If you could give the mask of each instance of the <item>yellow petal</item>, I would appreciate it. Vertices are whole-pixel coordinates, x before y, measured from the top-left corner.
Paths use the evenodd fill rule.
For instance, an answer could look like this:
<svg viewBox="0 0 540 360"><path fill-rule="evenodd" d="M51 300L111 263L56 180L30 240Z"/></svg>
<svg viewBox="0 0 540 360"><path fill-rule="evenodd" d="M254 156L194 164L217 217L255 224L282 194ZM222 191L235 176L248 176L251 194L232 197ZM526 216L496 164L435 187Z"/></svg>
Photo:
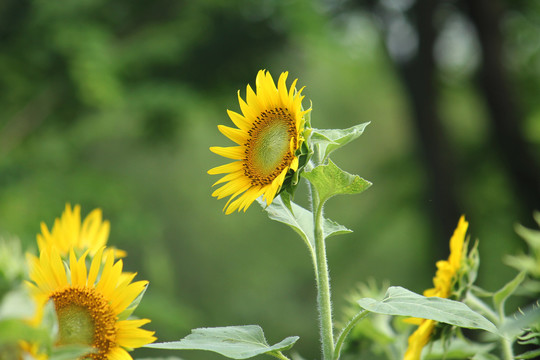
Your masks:
<svg viewBox="0 0 540 360"><path fill-rule="evenodd" d="M221 125L217 125L220 132L239 145L243 145L247 140L247 133L241 130Z"/></svg>
<svg viewBox="0 0 540 360"><path fill-rule="evenodd" d="M217 181L211 186L214 186L224 182L232 181L239 178L240 177L244 177L244 173L240 171L236 171L238 172L235 172L228 174Z"/></svg>
<svg viewBox="0 0 540 360"><path fill-rule="evenodd" d="M224 157L232 159L237 160L243 159L245 157L244 148L243 146L236 146L234 147L210 147L210 150L215 153Z"/></svg>
<svg viewBox="0 0 540 360"><path fill-rule="evenodd" d="M111 303L113 310L116 314L119 314L127 308L148 285L148 281L139 281L117 289L112 297L113 299Z"/></svg>
<svg viewBox="0 0 540 360"><path fill-rule="evenodd" d="M218 189L213 192L211 196L216 197L219 199L228 196L237 192L242 192L246 190L251 186L249 182L243 181L233 181L235 182L231 182L227 183Z"/></svg>
<svg viewBox="0 0 540 360"><path fill-rule="evenodd" d="M236 161L236 162L231 163L212 168L212 169L208 170L208 174L212 175L235 172L242 169L244 164L240 161Z"/></svg>
<svg viewBox="0 0 540 360"><path fill-rule="evenodd" d="M128 352L120 347L116 347L112 349L107 353L107 360L133 360L131 356L130 356Z"/></svg>
<svg viewBox="0 0 540 360"><path fill-rule="evenodd" d="M97 252L92 260L90 270L88 274L87 285L92 287L95 283L102 263L102 255L105 248L101 247Z"/></svg>
<svg viewBox="0 0 540 360"><path fill-rule="evenodd" d="M235 125L240 129L246 131L250 129L251 125L244 116L241 115L233 111L227 109L227 113L230 118Z"/></svg>
<svg viewBox="0 0 540 360"><path fill-rule="evenodd" d="M415 332L409 337L408 342L408 347L403 360L420 360L422 350L427 343L429 342L431 335L436 323L432 320L424 320Z"/></svg>

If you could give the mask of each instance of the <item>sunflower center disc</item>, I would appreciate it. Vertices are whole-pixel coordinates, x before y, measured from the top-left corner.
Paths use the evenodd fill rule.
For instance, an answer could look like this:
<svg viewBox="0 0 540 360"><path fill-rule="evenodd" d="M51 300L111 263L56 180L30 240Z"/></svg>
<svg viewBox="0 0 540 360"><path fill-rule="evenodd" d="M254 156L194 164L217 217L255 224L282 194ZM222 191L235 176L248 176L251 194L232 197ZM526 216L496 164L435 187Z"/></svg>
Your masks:
<svg viewBox="0 0 540 360"><path fill-rule="evenodd" d="M94 336L94 323L92 318L87 309L81 306L71 304L61 308L57 311L59 326L59 344L62 345L78 344L85 345L92 345Z"/></svg>
<svg viewBox="0 0 540 360"><path fill-rule="evenodd" d="M91 288L79 287L81 288L69 288L53 293L51 298L54 302L55 308L57 314L59 327L59 345L78 344L91 346L97 351L86 357L96 360L105 360L111 348L113 348L117 333L115 326L117 319L109 304L102 295Z"/></svg>
<svg viewBox="0 0 540 360"><path fill-rule="evenodd" d="M254 138L253 145L252 162L258 173L264 177L272 174L286 158L289 150L290 136L289 138L288 127L283 121L278 121L274 122L271 122L259 129L258 136Z"/></svg>

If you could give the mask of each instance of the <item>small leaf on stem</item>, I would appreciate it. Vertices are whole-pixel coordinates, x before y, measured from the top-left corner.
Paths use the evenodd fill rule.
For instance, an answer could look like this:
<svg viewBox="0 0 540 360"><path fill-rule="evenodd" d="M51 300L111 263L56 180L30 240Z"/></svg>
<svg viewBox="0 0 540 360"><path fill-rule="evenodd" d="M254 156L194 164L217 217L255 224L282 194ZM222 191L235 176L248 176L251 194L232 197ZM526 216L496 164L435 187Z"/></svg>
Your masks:
<svg viewBox="0 0 540 360"><path fill-rule="evenodd" d="M315 246L314 233L313 216L312 212L294 203L289 201L289 207L285 204L281 196L273 200L272 205L266 206L265 202L258 200L259 203L267 213L270 219L283 223L289 226L301 236L313 253ZM323 229L325 238L335 235L343 234L353 232L347 228L333 221L325 218L323 221Z"/></svg>
<svg viewBox="0 0 540 360"><path fill-rule="evenodd" d="M353 175L341 169L330 160L328 160L328 164L315 167L312 171L303 173L303 176L315 186L322 203L329 199L330 197L341 194L357 194L362 192L372 185L370 182L362 178L357 175Z"/></svg>
<svg viewBox="0 0 540 360"><path fill-rule="evenodd" d="M323 163L330 153L351 142L361 135L369 122L367 122L345 129L312 129L311 137L311 141L314 145L315 148L318 153L318 157Z"/></svg>

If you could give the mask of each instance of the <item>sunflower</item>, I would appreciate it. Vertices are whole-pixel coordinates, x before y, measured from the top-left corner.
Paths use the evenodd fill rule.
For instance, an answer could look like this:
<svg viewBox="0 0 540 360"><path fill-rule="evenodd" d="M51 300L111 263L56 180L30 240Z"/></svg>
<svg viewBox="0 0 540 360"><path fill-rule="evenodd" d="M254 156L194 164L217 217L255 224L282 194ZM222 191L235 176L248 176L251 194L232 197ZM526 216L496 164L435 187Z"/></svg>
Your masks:
<svg viewBox="0 0 540 360"><path fill-rule="evenodd" d="M147 287L148 281L131 282L136 274L125 275L122 271L123 264L121 259L114 263L114 257L108 255L103 263L104 247L98 249L87 272L86 259L88 249L79 259L71 249L69 256L69 264L65 264L55 246L41 250L39 259L29 253L28 257L30 268L30 289L37 306L37 313L41 315L48 300L53 302L58 322L58 330L57 345L79 344L93 347L94 352L84 358L98 360L133 360L126 350L147 345L155 340L154 333L140 328L144 324L149 323L148 319L126 320L133 309L131 305Z"/></svg>
<svg viewBox="0 0 540 360"><path fill-rule="evenodd" d="M288 90L286 85L287 71L281 74L276 87L271 75L263 69L256 76L256 93L247 85L245 102L238 91L238 96L242 114L228 110L228 115L237 128L218 125L219 131L238 145L230 147L210 147L211 152L236 161L208 170L209 174L226 174L213 185L227 183L213 192L212 196L219 198L230 196L224 210L228 215L236 210L246 210L260 195L269 206L282 186L288 174L297 171L299 166L298 152L304 141L305 116L311 109L303 110L301 102L304 97L301 93L303 88L296 92L296 79Z"/></svg>
<svg viewBox="0 0 540 360"><path fill-rule="evenodd" d="M65 210L62 214L61 218L56 218L50 233L44 221L41 224L41 234L37 234L37 242L40 250L52 246L56 247L62 257L67 257L69 250L73 248L76 253L81 253L86 250L89 250L89 255L94 256L99 249L107 244L110 231L110 222L102 219L102 213L101 209L95 209L89 213L85 219L81 223L81 208L78 204L72 209L70 204L66 204ZM113 252L115 257L124 257L126 252L109 247L108 251Z"/></svg>
<svg viewBox="0 0 540 360"><path fill-rule="evenodd" d="M30 359L37 360L48 360L48 356L42 352L37 343L31 343L24 341L20 341L19 344L18 355L17 359L26 360Z"/></svg>
<svg viewBox="0 0 540 360"><path fill-rule="evenodd" d="M434 287L424 291L424 296L429 297L434 297L449 298L452 292L452 287L455 282L457 273L461 266L465 250L464 245L466 232L468 228L468 223L462 215L450 240L450 254L448 260L441 260L436 263L437 269L436 275L433 279ZM415 332L408 338L408 347L403 360L419 360L423 348L429 341L436 324L435 320L423 319L410 319L419 326Z"/></svg>

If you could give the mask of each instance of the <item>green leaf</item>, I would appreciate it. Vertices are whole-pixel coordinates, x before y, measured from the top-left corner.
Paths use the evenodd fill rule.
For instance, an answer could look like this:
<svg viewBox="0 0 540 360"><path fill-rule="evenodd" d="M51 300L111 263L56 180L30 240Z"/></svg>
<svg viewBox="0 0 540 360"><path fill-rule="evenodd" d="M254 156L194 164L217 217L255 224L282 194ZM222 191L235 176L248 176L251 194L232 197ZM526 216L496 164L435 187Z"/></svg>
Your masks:
<svg viewBox="0 0 540 360"><path fill-rule="evenodd" d="M345 129L313 129L311 136L311 141L315 148L317 153L317 158L323 163L330 153L339 148L353 141L361 135L369 122L367 122Z"/></svg>
<svg viewBox="0 0 540 360"><path fill-rule="evenodd" d="M499 290L493 295L493 301L495 308L500 314L504 314L504 306L506 301L515 291L524 280L526 276L526 272L522 271L513 279L506 284Z"/></svg>
<svg viewBox="0 0 540 360"><path fill-rule="evenodd" d="M85 355L92 353L94 349L91 347L79 345L68 345L62 346L54 347L50 356L48 360L70 360L77 359Z"/></svg>
<svg viewBox="0 0 540 360"><path fill-rule="evenodd" d="M450 359L468 359L473 356L477 356L481 354L487 354L496 347L495 343L482 344L469 341L456 337L447 344L440 340L434 341L430 348L429 353L424 356L424 360L443 359L441 360Z"/></svg>
<svg viewBox="0 0 540 360"><path fill-rule="evenodd" d="M487 353L479 353L472 357L471 360L500 360L500 358L494 355Z"/></svg>
<svg viewBox="0 0 540 360"><path fill-rule="evenodd" d="M4 295L1 303L0 304L0 320L11 318L29 318L33 316L35 312L35 306L34 302L29 295L24 289L20 288L11 291Z"/></svg>
<svg viewBox="0 0 540 360"><path fill-rule="evenodd" d="M229 358L236 359L245 359L264 354L271 354L290 349L298 339L298 336L289 337L274 345L270 346L265 339L262 329L256 325L249 325L245 326L234 326L211 328L201 328L192 330L192 333L179 341L160 343L155 343L147 345L144 347L174 350L203 350L216 352Z"/></svg>
<svg viewBox="0 0 540 360"><path fill-rule="evenodd" d="M425 297L401 287L390 287L385 295L385 298L381 301L369 298L360 299L358 303L361 307L371 312L382 314L406 316L432 320L453 325L460 327L485 330L494 333L498 334L498 331L494 324L462 303L457 301L436 297Z"/></svg>
<svg viewBox="0 0 540 360"><path fill-rule="evenodd" d="M265 202L258 199L259 203L267 213L270 219L283 223L291 227L306 243L309 249L313 252L315 248L313 215L312 212L298 205L293 202L289 202L290 207L285 204L281 196L274 199L271 205L267 206ZM323 230L325 238L335 235L343 234L352 232L353 231L331 220L325 218L323 224Z"/></svg>
<svg viewBox="0 0 540 360"><path fill-rule="evenodd" d="M504 263L520 271L525 271L532 274L536 274L539 271L536 259L528 255L521 254L519 255L507 255L503 258Z"/></svg>
<svg viewBox="0 0 540 360"><path fill-rule="evenodd" d="M534 350L528 351L519 355L515 356L515 359L538 359L540 356L540 349L538 349Z"/></svg>
<svg viewBox="0 0 540 360"><path fill-rule="evenodd" d="M303 173L303 176L314 185L318 193L322 204L331 197L340 194L357 194L362 192L372 185L370 182L356 175L349 174L338 167L330 160L328 160L328 164L315 167L312 171Z"/></svg>
<svg viewBox="0 0 540 360"><path fill-rule="evenodd" d="M9 319L0 321L0 345L8 343L15 343L21 340L41 342L41 341L45 342L49 339L49 335L46 329L36 328L29 325L20 319Z"/></svg>
<svg viewBox="0 0 540 360"><path fill-rule="evenodd" d="M521 225L516 225L515 230L518 235L519 235L526 241L530 248L537 251L540 250L540 231L527 228Z"/></svg>
<svg viewBox="0 0 540 360"><path fill-rule="evenodd" d="M532 325L536 325L540 323L540 307L537 305L531 305L528 307L520 310L514 314L507 317L500 330L505 336L514 338L521 334L528 328Z"/></svg>

